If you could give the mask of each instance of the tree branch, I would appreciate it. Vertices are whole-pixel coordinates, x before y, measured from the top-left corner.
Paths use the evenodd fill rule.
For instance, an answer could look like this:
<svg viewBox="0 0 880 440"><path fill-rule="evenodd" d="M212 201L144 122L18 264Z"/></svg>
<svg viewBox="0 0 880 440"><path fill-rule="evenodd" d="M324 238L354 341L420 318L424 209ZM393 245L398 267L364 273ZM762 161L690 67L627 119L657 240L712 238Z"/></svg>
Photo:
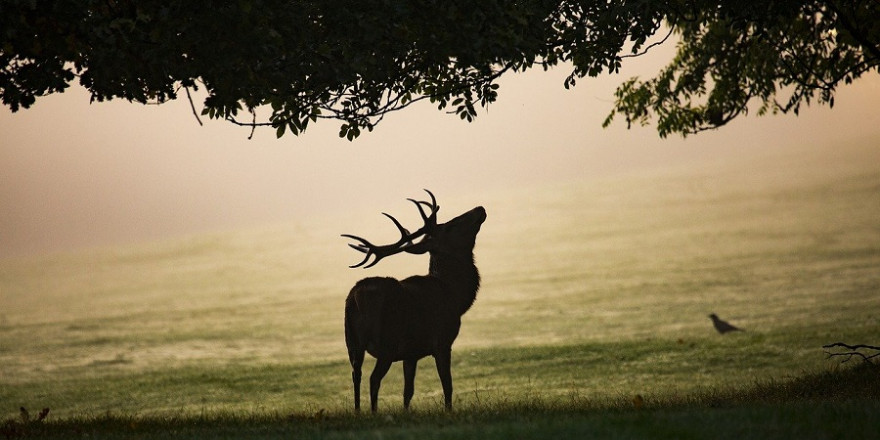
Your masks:
<svg viewBox="0 0 880 440"><path fill-rule="evenodd" d="M823 346L826 350L825 352L829 358L834 357L847 357L841 362L848 362L854 356L860 357L866 362L870 362L871 358L880 357L880 346L876 346L861 344L852 345L841 342L837 342ZM834 348L842 348L849 351L843 351L833 352L829 350ZM876 353L871 354L860 352L861 350L872 350Z"/></svg>
<svg viewBox="0 0 880 440"><path fill-rule="evenodd" d="M630 54L623 55L618 58L622 59L629 58L634 58L642 56L648 53L649 50L653 48L661 45L665 43L672 35L675 29L674 21L668 33L659 41L652 43L639 52Z"/></svg>
<svg viewBox="0 0 880 440"><path fill-rule="evenodd" d="M196 109L188 87L184 87L184 88L186 92L187 98L190 104L193 114L195 117L200 126L203 126L203 124Z"/></svg>

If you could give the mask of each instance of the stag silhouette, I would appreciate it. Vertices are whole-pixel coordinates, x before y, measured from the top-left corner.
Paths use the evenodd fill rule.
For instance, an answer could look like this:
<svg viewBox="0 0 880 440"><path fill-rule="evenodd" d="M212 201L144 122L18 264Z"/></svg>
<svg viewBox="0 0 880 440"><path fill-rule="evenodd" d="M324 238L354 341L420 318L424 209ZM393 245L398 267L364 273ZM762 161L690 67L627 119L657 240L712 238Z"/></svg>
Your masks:
<svg viewBox="0 0 880 440"><path fill-rule="evenodd" d="M403 252L414 254L430 253L429 274L400 280L386 277L371 277L360 280L350 291L345 304L345 340L352 369L355 409L360 411L360 396L361 370L366 352L377 359L370 378L370 395L371 411L376 413L380 384L393 362L403 361L404 377L403 407L408 409L414 392L414 381L418 360L433 355L443 390L446 410L452 410L451 348L460 330L461 317L474 303L480 283L480 276L474 262L473 250L477 233L487 216L484 207L477 207L443 224L436 223L439 207L433 194L426 190L432 202L407 199L415 204L424 223L417 231L410 233L391 215L384 213L397 227L402 237L395 243L377 246L360 237L346 234L342 236L361 242L349 246L366 254L363 261L350 267L371 267L387 256ZM367 265L371 257L376 258Z"/></svg>

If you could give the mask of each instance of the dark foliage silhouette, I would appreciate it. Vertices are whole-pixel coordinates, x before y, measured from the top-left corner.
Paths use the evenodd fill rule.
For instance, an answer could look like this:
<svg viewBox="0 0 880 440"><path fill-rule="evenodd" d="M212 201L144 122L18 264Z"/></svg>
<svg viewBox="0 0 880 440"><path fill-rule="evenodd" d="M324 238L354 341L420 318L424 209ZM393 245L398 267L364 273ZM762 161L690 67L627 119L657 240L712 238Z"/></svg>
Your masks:
<svg viewBox="0 0 880 440"><path fill-rule="evenodd" d="M604 1L470 1L466 0L377 2L277 0L223 2L211 7L193 1L4 0L0 5L0 103L14 111L30 107L42 96L62 92L75 82L86 88L95 102L118 98L140 103L163 103L185 95L198 114L190 90L204 92L200 114L251 128L271 127L279 137L289 132L297 136L318 120L340 121L339 136L352 140L377 126L385 116L423 100L468 122L499 97L499 78L506 73L558 66L571 70L563 85L568 88L584 77L619 73L624 63L667 41L676 45L676 56L652 78L630 78L619 85L606 126L615 116L630 125L648 124L655 118L659 135L694 133L722 126L745 113L798 113L803 105L833 103L837 89L869 74L876 74L880 65L880 4L875 0L762 0Z"/></svg>

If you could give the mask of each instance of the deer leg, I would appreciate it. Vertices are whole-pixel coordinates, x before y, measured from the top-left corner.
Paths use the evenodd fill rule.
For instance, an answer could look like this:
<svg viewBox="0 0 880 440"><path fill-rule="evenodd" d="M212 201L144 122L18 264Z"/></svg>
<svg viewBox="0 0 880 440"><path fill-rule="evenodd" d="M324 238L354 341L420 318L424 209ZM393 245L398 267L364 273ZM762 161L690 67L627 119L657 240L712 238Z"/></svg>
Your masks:
<svg viewBox="0 0 880 440"><path fill-rule="evenodd" d="M377 359L375 366L371 374L370 381L370 388L371 410L374 414L377 410L378 402L378 395L381 382L384 377L390 368L392 362L384 359Z"/></svg>
<svg viewBox="0 0 880 440"><path fill-rule="evenodd" d="M451 368L451 347L450 349L441 351L434 355L436 366L443 390L445 406L447 410L452 410L452 393L453 389L452 385Z"/></svg>
<svg viewBox="0 0 880 440"><path fill-rule="evenodd" d="M352 379L354 394L354 407L356 411L360 411L360 394L362 371L362 366L365 354L363 350L355 350L349 352L350 361L352 368Z"/></svg>
<svg viewBox="0 0 880 440"><path fill-rule="evenodd" d="M352 374L352 378L354 393L354 405L355 411L360 411L360 388L362 372L360 369L353 369Z"/></svg>
<svg viewBox="0 0 880 440"><path fill-rule="evenodd" d="M365 356L365 346L362 342L363 328L363 324L357 310L355 296L351 292L346 300L344 325L345 335L345 342L352 370L352 378L354 398L354 405L355 411L360 411L360 392L361 386L362 368ZM354 294L358 293L353 290Z"/></svg>
<svg viewBox="0 0 880 440"><path fill-rule="evenodd" d="M406 360L403 362L404 374L404 390L403 394L404 404L404 408L408 410L410 405L411 400L414 394L414 382L418 360Z"/></svg>

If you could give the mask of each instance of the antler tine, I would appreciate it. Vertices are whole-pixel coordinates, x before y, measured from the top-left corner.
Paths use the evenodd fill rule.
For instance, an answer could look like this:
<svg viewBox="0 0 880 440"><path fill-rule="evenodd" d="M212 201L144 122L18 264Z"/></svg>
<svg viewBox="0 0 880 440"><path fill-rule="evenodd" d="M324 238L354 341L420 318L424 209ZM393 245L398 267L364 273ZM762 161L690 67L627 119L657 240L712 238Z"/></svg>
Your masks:
<svg viewBox="0 0 880 440"><path fill-rule="evenodd" d="M436 216L439 209L440 208L433 193L430 191L426 189L423 191L427 192L431 199L430 205L431 213L429 217L436 223Z"/></svg>
<svg viewBox="0 0 880 440"><path fill-rule="evenodd" d="M401 238L398 244L412 243L412 238L415 238L410 236L410 232L405 228L402 225L398 220L391 215L383 212L382 214L389 218L395 225L398 229L401 234Z"/></svg>
<svg viewBox="0 0 880 440"><path fill-rule="evenodd" d="M406 199L412 202L416 205L419 211L421 217L426 224L426 225L430 222L436 222L436 215L439 210L439 205L437 205L436 199L432 192L426 189L424 189L429 195L431 199L431 203L424 201L420 201L410 198ZM430 214L426 215L422 208L422 204L428 207L430 211Z"/></svg>
<svg viewBox="0 0 880 440"><path fill-rule="evenodd" d="M360 241L363 243L358 245L354 244L349 244L350 247L363 253L366 254L364 259L359 263L349 266L351 268L355 268L363 266L370 258L373 254L372 250L376 247L365 239L354 235L348 234L343 234L340 236ZM365 267L370 267L378 261L378 257L371 265Z"/></svg>
<svg viewBox="0 0 880 440"><path fill-rule="evenodd" d="M423 204L427 204L427 202L422 201L418 201L414 199L410 198L406 199L416 205L421 217L426 224L428 220L428 218L425 214L421 206Z"/></svg>
<svg viewBox="0 0 880 440"><path fill-rule="evenodd" d="M431 204L434 209L435 210L439 210L439 206L437 204L436 199L434 195L430 190L426 189L423 190L428 193L431 199Z"/></svg>

